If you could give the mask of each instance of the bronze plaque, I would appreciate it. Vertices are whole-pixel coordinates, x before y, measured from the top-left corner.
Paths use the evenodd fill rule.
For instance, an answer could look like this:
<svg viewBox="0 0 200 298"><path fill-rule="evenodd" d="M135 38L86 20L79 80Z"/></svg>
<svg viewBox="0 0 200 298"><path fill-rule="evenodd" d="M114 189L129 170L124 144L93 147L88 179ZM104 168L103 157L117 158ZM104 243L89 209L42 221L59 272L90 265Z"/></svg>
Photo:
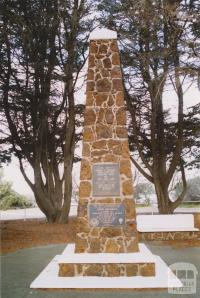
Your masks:
<svg viewBox="0 0 200 298"><path fill-rule="evenodd" d="M91 227L120 227L125 225L125 208L123 204L89 204L89 223Z"/></svg>
<svg viewBox="0 0 200 298"><path fill-rule="evenodd" d="M119 164L117 163L113 163L107 164L101 163L103 164L97 164L93 165L92 174L93 195L94 196L98 196L102 197L109 196L120 196L120 177Z"/></svg>

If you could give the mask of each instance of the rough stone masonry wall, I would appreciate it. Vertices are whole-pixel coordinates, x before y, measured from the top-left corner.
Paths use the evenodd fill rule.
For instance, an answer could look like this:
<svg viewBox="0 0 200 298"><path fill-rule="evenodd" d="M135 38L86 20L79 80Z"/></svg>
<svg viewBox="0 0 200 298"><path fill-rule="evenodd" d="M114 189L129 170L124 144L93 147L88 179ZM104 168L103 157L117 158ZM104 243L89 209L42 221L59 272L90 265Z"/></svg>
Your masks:
<svg viewBox="0 0 200 298"><path fill-rule="evenodd" d="M200 231L181 231L177 232L140 232L139 235L140 240L149 241L170 241L172 240L177 241L182 240L186 240L200 241Z"/></svg>
<svg viewBox="0 0 200 298"><path fill-rule="evenodd" d="M135 216L135 208L133 196L132 178L126 122L126 113L125 109L119 52L116 40L94 40L90 42L89 64L87 81L85 119L84 125L82 158L80 180L79 196L77 238L75 251L78 253L91 252L89 253L106 252L118 252L118 253L138 251L138 245ZM121 192L120 196L112 197L92 197L92 165L99 162L110 163L119 163L120 167L120 184ZM126 219L126 224L123 228L119 227L110 228L93 228L89 226L87 210L89 203L123 203L125 207Z"/></svg>
<svg viewBox="0 0 200 298"><path fill-rule="evenodd" d="M84 276L103 276L107 277L128 276L155 276L155 264L153 263L137 263L133 264L60 264L59 271L59 276L63 277Z"/></svg>

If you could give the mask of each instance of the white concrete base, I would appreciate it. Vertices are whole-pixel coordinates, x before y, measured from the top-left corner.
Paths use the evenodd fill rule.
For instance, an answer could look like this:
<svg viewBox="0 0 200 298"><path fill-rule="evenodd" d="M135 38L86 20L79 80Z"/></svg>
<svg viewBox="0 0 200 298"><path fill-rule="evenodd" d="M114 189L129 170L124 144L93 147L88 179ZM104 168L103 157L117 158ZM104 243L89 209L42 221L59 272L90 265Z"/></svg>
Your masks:
<svg viewBox="0 0 200 298"><path fill-rule="evenodd" d="M143 244L139 244L139 247L142 253L115 254L118 256L117 264L121 262L120 255L128 255L126 258L128 263L130 258L134 261L134 254L136 258L135 262L138 262L138 257L141 261L143 253L144 258L150 262L154 261L156 269L156 277L142 277L138 276L132 277L65 277L58 277L59 265L60 260L70 259L69 257L74 255L74 245L72 244L67 246L62 255L58 255L54 257L54 258L31 284L30 288L35 289L163 289L176 287L180 287L183 285L180 281L172 272L162 259L158 256L152 254L150 250ZM106 258L102 258L102 262L105 263ZM82 254L83 258L86 260L85 254ZM90 258L87 263L92 263ZM101 254L105 256L106 255L112 255L110 254ZM87 255L91 257L92 254L87 254Z"/></svg>
<svg viewBox="0 0 200 298"><path fill-rule="evenodd" d="M94 264L92 263L99 264L107 264L107 263L111 264L120 263L124 264L128 263L154 263L154 256L148 248L143 244L139 244L139 252L131 253L74 253L75 249L75 245L73 244L69 244L64 251L58 258L58 262L64 264L64 263L69 264Z"/></svg>

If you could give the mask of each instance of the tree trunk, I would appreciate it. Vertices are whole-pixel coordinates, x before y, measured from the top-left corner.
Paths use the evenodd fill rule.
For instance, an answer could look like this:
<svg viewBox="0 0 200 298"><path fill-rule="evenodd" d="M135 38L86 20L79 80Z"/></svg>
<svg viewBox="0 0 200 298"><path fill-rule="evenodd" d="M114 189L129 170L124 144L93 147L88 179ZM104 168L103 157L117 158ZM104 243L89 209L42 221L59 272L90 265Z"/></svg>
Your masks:
<svg viewBox="0 0 200 298"><path fill-rule="evenodd" d="M71 197L67 200L66 200L61 208L59 208L51 203L48 196L47 198L43 192L34 192L35 198L38 206L45 215L49 223L67 223L69 214L70 207ZM56 199L57 199L58 194L55 193L53 197L51 198ZM44 203L45 201L45 205Z"/></svg>
<svg viewBox="0 0 200 298"><path fill-rule="evenodd" d="M72 189L72 173L73 157L69 158L70 164L67 164L67 170L68 176L65 175L65 179L59 179L58 167L55 165L54 167L48 163L41 165L39 159L35 162L34 173L34 183L31 187L34 193L38 206L45 215L48 222L52 223L57 222L62 223L66 223L68 220L69 213L71 201ZM66 188L66 182L68 187L67 186L68 191L67 192L63 189ZM45 183L43 176L45 177Z"/></svg>
<svg viewBox="0 0 200 298"><path fill-rule="evenodd" d="M155 189L157 197L158 207L159 214L170 214L174 212L170 209L169 203L170 199L169 200L168 190L167 186L159 179L155 179L154 182Z"/></svg>

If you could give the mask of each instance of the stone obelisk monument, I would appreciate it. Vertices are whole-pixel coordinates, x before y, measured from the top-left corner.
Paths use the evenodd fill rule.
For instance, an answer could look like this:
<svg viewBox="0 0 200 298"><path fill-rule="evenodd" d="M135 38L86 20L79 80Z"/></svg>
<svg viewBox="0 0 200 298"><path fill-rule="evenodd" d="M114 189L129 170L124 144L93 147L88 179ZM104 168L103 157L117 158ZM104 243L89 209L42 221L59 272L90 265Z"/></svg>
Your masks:
<svg viewBox="0 0 200 298"><path fill-rule="evenodd" d="M138 243L136 221L135 206L133 198L133 186L126 123L126 115L119 53L116 32L103 29L92 33L90 40L88 74L87 81L85 119L83 137L83 149L81 166L77 234L76 242L67 245L62 254L55 257L31 284L31 288L44 289L103 289L107 288L112 289L134 289L165 288L182 287L181 283L170 270L171 278L169 284L169 269L159 256L155 256L144 244Z"/></svg>
<svg viewBox="0 0 200 298"><path fill-rule="evenodd" d="M107 39L103 40L90 40L88 76L87 79L85 119L84 122L83 145L80 179L80 184L78 214L78 220L79 224L76 245L76 252L88 252L92 253L103 252L112 253L134 252L138 251L138 243L135 216L135 206L133 198L133 185L127 132L126 125L126 111L125 107L119 51L116 39Z"/></svg>
<svg viewBox="0 0 200 298"><path fill-rule="evenodd" d="M84 119L83 144L80 178L77 237L75 245L75 255L80 256L84 259L84 254L88 254L102 253L107 255L111 253L116 253L122 257L126 254L138 252L138 240L137 236L135 204L133 198L133 186L126 121L126 112L120 64L120 56L115 31L113 38L107 39L97 39L95 35L90 41L88 73L87 77L86 100L86 105ZM73 264L60 263L59 276L72 276L76 275L83 276L121 276L144 275L154 275L155 268L153 263L149 263L131 264L123 261L123 258L119 263L105 264L101 262L86 264L74 261Z"/></svg>

